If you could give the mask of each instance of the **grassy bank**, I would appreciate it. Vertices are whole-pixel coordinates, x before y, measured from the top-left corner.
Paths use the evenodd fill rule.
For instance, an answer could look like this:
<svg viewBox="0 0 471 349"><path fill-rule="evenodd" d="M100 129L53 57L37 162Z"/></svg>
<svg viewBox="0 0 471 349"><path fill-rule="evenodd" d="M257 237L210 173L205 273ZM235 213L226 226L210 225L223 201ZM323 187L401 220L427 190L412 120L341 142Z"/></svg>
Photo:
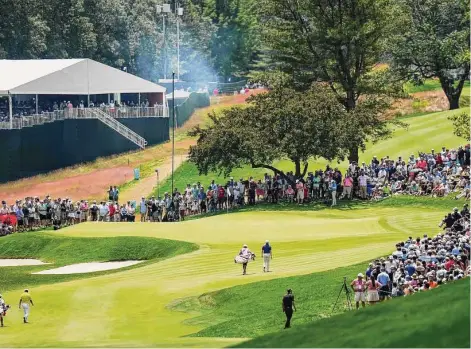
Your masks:
<svg viewBox="0 0 471 349"><path fill-rule="evenodd" d="M86 274L62 275L33 275L32 272L63 266L76 263L133 260L146 260L147 262L134 266L134 268L147 263L153 263L176 255L193 251L198 248L196 244L178 241L140 237L81 238L52 235L42 232L15 234L0 238L0 258L28 258L39 259L52 265L12 267L0 267L0 292L8 290L64 281L116 272L116 270Z"/></svg>
<svg viewBox="0 0 471 349"><path fill-rule="evenodd" d="M300 310L294 314L295 327L285 331L281 330L237 345L237 347L255 348L260 347L283 348L306 347L341 347L359 348L363 347L384 348L470 348L470 287L469 278L450 285L443 286L425 293L420 293L409 297L394 299L385 303L359 311L350 312L321 321L308 323L298 326L299 321L295 320L305 311L302 307L302 302L298 302Z"/></svg>

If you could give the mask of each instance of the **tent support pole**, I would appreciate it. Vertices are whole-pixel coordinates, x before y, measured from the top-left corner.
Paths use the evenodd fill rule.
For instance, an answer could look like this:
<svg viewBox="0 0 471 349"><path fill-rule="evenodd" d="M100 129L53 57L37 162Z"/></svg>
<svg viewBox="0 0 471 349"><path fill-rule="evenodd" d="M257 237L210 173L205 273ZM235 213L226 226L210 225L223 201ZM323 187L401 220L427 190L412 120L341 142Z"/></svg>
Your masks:
<svg viewBox="0 0 471 349"><path fill-rule="evenodd" d="M36 99L35 97L36 105L36 114L39 114L38 109L38 94L36 94Z"/></svg>
<svg viewBox="0 0 471 349"><path fill-rule="evenodd" d="M111 101L110 99L110 95L108 92L108 105L109 105Z"/></svg>
<svg viewBox="0 0 471 349"><path fill-rule="evenodd" d="M90 106L90 96L88 93L87 98L87 108L91 107Z"/></svg>
<svg viewBox="0 0 471 349"><path fill-rule="evenodd" d="M9 117L10 129L13 129L13 120L12 118L13 114L12 97L10 93L8 95L9 111Z"/></svg>

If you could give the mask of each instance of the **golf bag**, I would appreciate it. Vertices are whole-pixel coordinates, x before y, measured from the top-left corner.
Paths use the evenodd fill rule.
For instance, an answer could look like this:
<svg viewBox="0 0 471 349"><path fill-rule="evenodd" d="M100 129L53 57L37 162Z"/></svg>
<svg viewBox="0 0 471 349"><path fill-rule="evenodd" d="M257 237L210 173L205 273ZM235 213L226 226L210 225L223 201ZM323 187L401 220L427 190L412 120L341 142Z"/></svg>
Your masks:
<svg viewBox="0 0 471 349"><path fill-rule="evenodd" d="M239 255L235 256L234 261L237 264L243 264L248 263L255 260L255 256L256 257L254 253L252 253L247 256L243 256Z"/></svg>

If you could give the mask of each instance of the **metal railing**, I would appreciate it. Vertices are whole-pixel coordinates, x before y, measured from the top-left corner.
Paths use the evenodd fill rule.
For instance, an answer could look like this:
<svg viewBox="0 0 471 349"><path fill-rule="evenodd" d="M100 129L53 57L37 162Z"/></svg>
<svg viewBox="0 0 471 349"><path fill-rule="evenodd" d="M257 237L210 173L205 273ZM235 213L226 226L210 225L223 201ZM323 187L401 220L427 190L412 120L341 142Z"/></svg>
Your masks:
<svg viewBox="0 0 471 349"><path fill-rule="evenodd" d="M112 108L108 107L100 108L75 108L53 111L55 112L46 112L39 114L35 114L27 116L15 116L12 121L13 129L20 129L24 127L29 127L66 119L90 119L97 118L95 111L98 110L108 115L113 118L129 118L152 117L168 117L168 109L162 105L154 107L118 107ZM11 129L9 120L0 121L0 129Z"/></svg>
<svg viewBox="0 0 471 349"><path fill-rule="evenodd" d="M102 122L137 145L141 148L144 149L147 144L146 140L135 132L112 117L105 112L100 109L96 108L87 109L86 115L94 116Z"/></svg>

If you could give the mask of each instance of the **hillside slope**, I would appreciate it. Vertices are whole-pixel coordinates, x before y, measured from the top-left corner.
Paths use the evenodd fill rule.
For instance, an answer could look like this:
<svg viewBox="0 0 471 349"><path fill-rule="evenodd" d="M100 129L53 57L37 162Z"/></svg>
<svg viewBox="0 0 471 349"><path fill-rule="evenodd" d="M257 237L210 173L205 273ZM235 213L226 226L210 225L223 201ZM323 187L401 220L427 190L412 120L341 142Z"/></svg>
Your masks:
<svg viewBox="0 0 471 349"><path fill-rule="evenodd" d="M401 348L424 347L443 348L447 347L460 348L470 347L470 278L423 293L399 299L394 299L386 303L371 307L358 311L354 311L300 326L296 326L296 312L294 316L293 328L286 330L282 330L240 344L235 347L252 348L261 347L282 348L305 347L348 347L355 348L362 347Z"/></svg>

